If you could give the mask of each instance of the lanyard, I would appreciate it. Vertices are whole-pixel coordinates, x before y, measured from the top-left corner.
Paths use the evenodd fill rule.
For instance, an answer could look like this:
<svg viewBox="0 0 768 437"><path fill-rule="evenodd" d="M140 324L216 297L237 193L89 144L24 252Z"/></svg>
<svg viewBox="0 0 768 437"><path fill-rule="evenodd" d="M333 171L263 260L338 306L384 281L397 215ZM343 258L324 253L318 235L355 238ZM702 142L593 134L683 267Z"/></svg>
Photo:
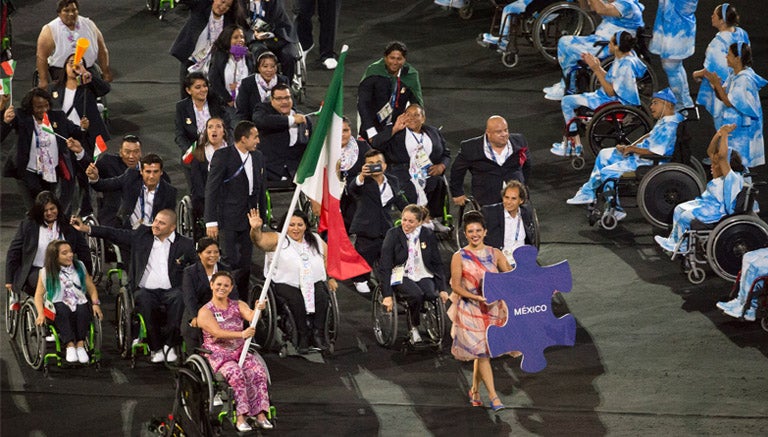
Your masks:
<svg viewBox="0 0 768 437"><path fill-rule="evenodd" d="M398 108L398 104L397 97L399 93L401 86L401 81L400 76L402 69L398 70L396 85L391 96L390 101L390 105L394 108Z"/></svg>
<svg viewBox="0 0 768 437"><path fill-rule="evenodd" d="M245 164L247 163L250 157L250 152L242 162L240 166L232 176L224 180L223 183L227 183L239 175L244 169ZM250 192L249 195L251 194Z"/></svg>
<svg viewBox="0 0 768 437"><path fill-rule="evenodd" d="M418 148L423 149L423 144L424 140L423 139L424 135L423 131L418 138L417 138L413 130L408 129L414 139L417 143L418 144Z"/></svg>
<svg viewBox="0 0 768 437"><path fill-rule="evenodd" d="M511 154L510 148L508 144L505 147L505 154L504 159L500 162L498 162L496 154L491 146L490 142L488 142L487 137L485 140L486 146L490 154L491 158L497 165L501 166L504 164Z"/></svg>
<svg viewBox="0 0 768 437"><path fill-rule="evenodd" d="M519 211L518 210L517 220L517 224L514 241L518 241L519 235L520 234L522 218Z"/></svg>
<svg viewBox="0 0 768 437"><path fill-rule="evenodd" d="M387 182L386 178L385 178L381 186L380 190L380 194L383 195L387 187Z"/></svg>
<svg viewBox="0 0 768 437"><path fill-rule="evenodd" d="M145 211L145 195L144 195L147 189L146 185L142 184L141 193L140 197L139 198L140 205L141 215L139 222L139 223L143 224L144 223Z"/></svg>

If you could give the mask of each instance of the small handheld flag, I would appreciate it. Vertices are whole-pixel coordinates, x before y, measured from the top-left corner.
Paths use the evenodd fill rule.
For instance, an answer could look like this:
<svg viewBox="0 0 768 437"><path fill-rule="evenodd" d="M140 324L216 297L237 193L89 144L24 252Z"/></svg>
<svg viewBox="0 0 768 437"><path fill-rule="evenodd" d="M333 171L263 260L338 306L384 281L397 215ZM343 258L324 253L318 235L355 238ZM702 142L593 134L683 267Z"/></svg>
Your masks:
<svg viewBox="0 0 768 437"><path fill-rule="evenodd" d="M94 158L94 162L97 160L98 156L107 151L107 145L103 139L102 135L98 135L95 140Z"/></svg>
<svg viewBox="0 0 768 437"><path fill-rule="evenodd" d="M67 138L55 132L52 127L47 113L44 113L43 118L43 122L41 128L44 132L54 135L66 141L68 139Z"/></svg>
<svg viewBox="0 0 768 437"><path fill-rule="evenodd" d="M183 163L187 165L191 164L192 161L194 157L192 153L193 153L196 148L197 144L196 142L193 142L188 149L187 149L182 158Z"/></svg>

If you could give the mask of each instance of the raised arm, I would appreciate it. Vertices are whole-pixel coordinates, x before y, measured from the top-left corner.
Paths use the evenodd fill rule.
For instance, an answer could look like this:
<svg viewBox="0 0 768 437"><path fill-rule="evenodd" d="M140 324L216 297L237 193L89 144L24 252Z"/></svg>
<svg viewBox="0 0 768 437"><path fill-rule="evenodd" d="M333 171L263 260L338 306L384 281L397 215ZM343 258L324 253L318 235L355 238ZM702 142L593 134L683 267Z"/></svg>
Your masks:
<svg viewBox="0 0 768 437"><path fill-rule="evenodd" d="M712 156L713 162L717 162L719 168L722 175L727 175L731 170L730 162L728 158L728 135L736 128L736 124L728 124L720 127L715 136L719 136L719 139L717 153Z"/></svg>
<svg viewBox="0 0 768 437"><path fill-rule="evenodd" d="M279 234L275 232L264 232L262 229L263 221L257 209L251 209L248 214L248 218L250 226L250 238L254 245L255 245L265 252L272 252L276 250L279 237Z"/></svg>

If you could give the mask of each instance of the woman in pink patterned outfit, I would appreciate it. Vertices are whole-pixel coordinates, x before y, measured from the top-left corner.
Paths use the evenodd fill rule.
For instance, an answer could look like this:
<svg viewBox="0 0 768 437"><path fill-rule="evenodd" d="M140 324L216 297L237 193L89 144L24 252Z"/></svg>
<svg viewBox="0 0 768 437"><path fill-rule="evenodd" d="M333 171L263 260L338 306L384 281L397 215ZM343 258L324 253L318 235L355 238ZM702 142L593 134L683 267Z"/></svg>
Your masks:
<svg viewBox="0 0 768 437"><path fill-rule="evenodd" d="M208 358L214 372L220 372L234 390L237 414L237 428L240 432L253 430L247 421L247 417L256 416L256 425L264 429L270 429L274 426L269 422L265 414L270 406L267 390L267 371L259 360L251 354L248 354L242 368L237 364L244 344L244 339L253 336L255 332L253 326L243 330L243 319L250 321L255 314L244 301L231 301L228 297L233 287L233 280L231 274L225 271L219 271L213 275L211 281L212 299L199 310L197 318L198 324L203 331L203 348L211 351Z"/></svg>
<svg viewBox="0 0 768 437"><path fill-rule="evenodd" d="M474 360L474 368L471 388L469 392L471 406L483 406L479 393L479 385L481 381L487 388L490 400L490 407L494 412L505 408L497 395L495 390L486 333L488 326L501 326L507 321L508 311L503 301L487 304L485 297L481 293L484 272L507 272L512 268L501 250L484 245L486 231L484 219L480 212L470 211L463 216L464 230L468 244L453 255L451 262L451 284L452 290L451 299L453 303L447 312L452 322L451 336L453 340L451 351L456 359L464 361Z"/></svg>

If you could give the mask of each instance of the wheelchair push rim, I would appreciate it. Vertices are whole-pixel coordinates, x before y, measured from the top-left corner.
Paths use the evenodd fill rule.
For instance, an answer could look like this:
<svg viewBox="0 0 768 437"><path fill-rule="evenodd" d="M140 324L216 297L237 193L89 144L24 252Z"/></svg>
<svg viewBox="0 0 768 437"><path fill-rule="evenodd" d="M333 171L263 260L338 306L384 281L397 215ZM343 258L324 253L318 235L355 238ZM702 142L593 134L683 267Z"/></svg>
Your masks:
<svg viewBox="0 0 768 437"><path fill-rule="evenodd" d="M673 222L674 209L678 204L695 199L705 189L704 185L693 168L679 163L669 163L653 167L640 182L637 193L637 203L644 218L652 225L661 229L669 229Z"/></svg>
<svg viewBox="0 0 768 437"><path fill-rule="evenodd" d="M37 312L32 301L28 299L22 307L20 314L20 323L21 333L19 340L23 355L26 363L35 370L40 370L43 366L46 353L46 330L44 326L40 326L36 325L35 320L37 316Z"/></svg>
<svg viewBox="0 0 768 437"><path fill-rule="evenodd" d="M725 280L734 282L740 269L744 253L768 246L768 225L754 214L732 216L722 221L713 229L710 237L707 242L706 252L709 265L716 274Z"/></svg>
<svg viewBox="0 0 768 437"><path fill-rule="evenodd" d="M19 293L10 290L6 290L5 309L5 328L8 335L12 340L16 337L19 320L20 309L21 305Z"/></svg>
<svg viewBox="0 0 768 437"><path fill-rule="evenodd" d="M380 285L377 285L373 293L372 304L372 314L374 335L376 340L379 345L388 348L393 346L396 339L398 326L397 319L398 308L395 296L392 296L393 306L392 311L388 312L382 304L383 296Z"/></svg>
<svg viewBox="0 0 768 437"><path fill-rule="evenodd" d="M564 36L575 36L592 34L596 27L594 19L588 12L582 9L575 3L563 1L550 5L543 9L534 23L532 29L534 47L541 53L545 60L553 64L558 64L557 47L559 39Z"/></svg>

